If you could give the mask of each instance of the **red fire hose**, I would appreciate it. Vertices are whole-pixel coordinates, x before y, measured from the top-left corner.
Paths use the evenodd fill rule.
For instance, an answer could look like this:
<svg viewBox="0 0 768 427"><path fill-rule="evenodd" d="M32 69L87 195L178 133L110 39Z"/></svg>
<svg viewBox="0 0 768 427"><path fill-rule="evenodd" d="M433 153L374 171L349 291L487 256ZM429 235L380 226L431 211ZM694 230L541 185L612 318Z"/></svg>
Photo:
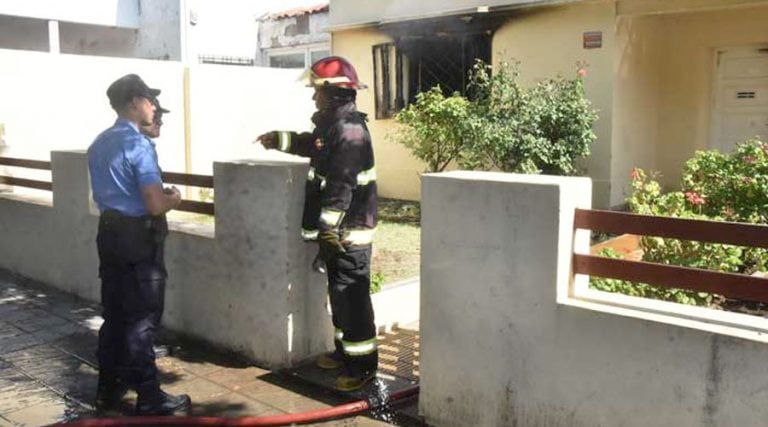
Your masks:
<svg viewBox="0 0 768 427"><path fill-rule="evenodd" d="M329 408L299 413L256 417L231 418L217 417L124 417L97 419L88 419L80 420L69 423L60 423L54 424L48 427L96 427L136 425L163 425L168 426L177 425L200 426L279 426L312 422L354 415L371 409L375 409L387 404L416 395L419 391L419 385L394 393L381 401L367 400L361 400Z"/></svg>

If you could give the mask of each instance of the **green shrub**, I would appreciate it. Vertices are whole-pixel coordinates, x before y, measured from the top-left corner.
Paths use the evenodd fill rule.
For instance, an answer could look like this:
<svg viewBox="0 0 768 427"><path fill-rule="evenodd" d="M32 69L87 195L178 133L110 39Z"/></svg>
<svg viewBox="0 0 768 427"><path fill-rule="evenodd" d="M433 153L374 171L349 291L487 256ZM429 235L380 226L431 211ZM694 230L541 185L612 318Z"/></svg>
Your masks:
<svg viewBox="0 0 768 427"><path fill-rule="evenodd" d="M372 274L371 279L371 284L369 293L372 294L380 292L384 283L385 279L384 275L381 271L377 271Z"/></svg>
<svg viewBox="0 0 768 427"><path fill-rule="evenodd" d="M394 140L406 146L418 158L425 162L429 172L443 171L454 160L463 169L488 170L495 169L507 172L571 175L577 173L576 160L589 154L589 146L596 138L591 126L598 117L585 96L581 76L573 79L557 78L545 80L530 88L524 88L518 81L518 65L502 61L495 70L488 64L478 60L469 76L468 91L471 95L469 99L457 94L446 97L438 86L416 96L418 100L396 115L396 121L402 125L393 135Z"/></svg>
<svg viewBox="0 0 768 427"><path fill-rule="evenodd" d="M530 88L524 88L518 81L520 64L501 61L496 69L479 60L471 70L469 88L474 97L472 102L475 124L471 127L474 131L474 143L464 151L459 163L465 166L482 169L498 169L506 172L572 175L577 172L576 160L590 154L589 146L597 139L592 127L598 117L584 93L581 69L578 77L571 79L559 77L542 81Z"/></svg>
<svg viewBox="0 0 768 427"><path fill-rule="evenodd" d="M640 214L720 221L733 221L765 224L768 219L766 212L768 205L768 144L758 140L750 140L737 145L735 152L725 154L715 151L699 151L685 163L682 175L682 191L663 193L654 176L649 177L643 170L635 168L632 172L632 193L628 199L630 210ZM756 271L765 271L768 260L768 250L646 236L640 240L644 261L706 269L717 271L750 274ZM592 287L603 290L697 305L710 305L714 299L710 294L667 289L625 282L594 278L591 282Z"/></svg>
<svg viewBox="0 0 768 427"><path fill-rule="evenodd" d="M402 125L393 135L396 141L404 145L412 152L414 156L426 163L428 172L441 172L453 161L470 141L472 133L470 129L472 125L469 109L470 101L456 93L446 98L438 85L426 92L418 93L415 102L397 114L395 118L398 123Z"/></svg>
<svg viewBox="0 0 768 427"><path fill-rule="evenodd" d="M590 287L596 289L608 292L619 293L631 296L669 301L685 304L705 306L710 305L713 299L712 294L684 290L672 288L659 287L646 284L614 279L595 277L590 277ZM619 259L622 257L611 248L606 248L601 251L600 255L606 257Z"/></svg>

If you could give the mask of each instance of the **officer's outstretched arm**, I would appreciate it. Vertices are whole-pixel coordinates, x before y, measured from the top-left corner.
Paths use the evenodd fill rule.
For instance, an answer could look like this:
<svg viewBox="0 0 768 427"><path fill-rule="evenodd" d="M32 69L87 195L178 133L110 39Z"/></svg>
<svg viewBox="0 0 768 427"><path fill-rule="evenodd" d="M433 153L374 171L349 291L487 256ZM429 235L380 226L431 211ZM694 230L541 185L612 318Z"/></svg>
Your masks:
<svg viewBox="0 0 768 427"><path fill-rule="evenodd" d="M304 157L311 157L315 149L313 137L312 133L305 132L301 133L286 131L272 131L261 135L255 140L260 143L267 149L275 149L292 154Z"/></svg>

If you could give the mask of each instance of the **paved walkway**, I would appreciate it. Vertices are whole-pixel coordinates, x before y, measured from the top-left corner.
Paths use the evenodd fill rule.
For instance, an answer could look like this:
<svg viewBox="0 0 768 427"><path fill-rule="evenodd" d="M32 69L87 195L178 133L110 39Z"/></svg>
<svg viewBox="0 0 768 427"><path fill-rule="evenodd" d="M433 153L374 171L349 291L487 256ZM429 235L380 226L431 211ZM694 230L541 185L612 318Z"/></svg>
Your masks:
<svg viewBox="0 0 768 427"><path fill-rule="evenodd" d="M97 330L101 323L98 306L62 292L0 270L0 426L34 426L92 416L97 377L95 354ZM170 350L170 356L157 359L165 389L174 393L189 393L193 399L193 415L227 416L234 417L284 414L325 408L348 401L330 392L252 365L235 356L212 349L198 343L165 334L158 340ZM418 375L413 349L418 347L417 332L400 330L386 336L381 347L382 370L404 376ZM391 424L362 416L318 424L326 426L382 426ZM398 425L414 425L414 420L398 414L387 412L377 416ZM126 414L130 412L135 396L129 395L125 403ZM405 357L397 355L405 346L410 349Z"/></svg>

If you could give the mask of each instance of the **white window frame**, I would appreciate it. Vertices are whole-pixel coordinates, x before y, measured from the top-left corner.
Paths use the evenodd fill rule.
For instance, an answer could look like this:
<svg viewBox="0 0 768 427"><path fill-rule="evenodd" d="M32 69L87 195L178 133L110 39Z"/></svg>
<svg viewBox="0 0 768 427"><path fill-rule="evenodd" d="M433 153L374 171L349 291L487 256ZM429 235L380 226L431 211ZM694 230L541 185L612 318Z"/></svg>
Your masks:
<svg viewBox="0 0 768 427"><path fill-rule="evenodd" d="M329 43L313 43L315 44L310 44L291 47L276 48L268 49L265 53L265 63L268 67L271 62L271 58L280 56L293 55L299 53L303 53L304 57L304 68L305 68L311 65L311 55L313 52L324 51L324 50L332 53L331 44Z"/></svg>

